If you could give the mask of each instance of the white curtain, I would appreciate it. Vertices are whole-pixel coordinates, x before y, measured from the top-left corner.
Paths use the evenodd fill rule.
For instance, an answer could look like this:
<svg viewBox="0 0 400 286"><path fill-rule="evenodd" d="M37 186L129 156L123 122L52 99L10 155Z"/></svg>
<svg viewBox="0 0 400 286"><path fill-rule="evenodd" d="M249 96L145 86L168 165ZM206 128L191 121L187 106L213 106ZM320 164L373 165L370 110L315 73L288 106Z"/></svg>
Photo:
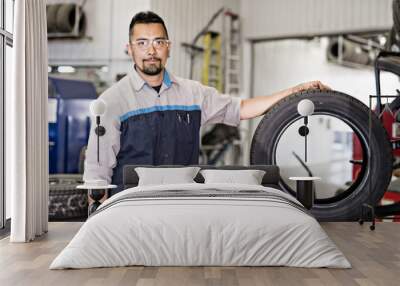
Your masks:
<svg viewBox="0 0 400 286"><path fill-rule="evenodd" d="M6 186L11 192L11 231L10 242L28 242L48 231L48 136L47 101L48 93L47 66L47 35L46 12L46 0L17 0L15 4L13 51L12 95L6 99Z"/></svg>

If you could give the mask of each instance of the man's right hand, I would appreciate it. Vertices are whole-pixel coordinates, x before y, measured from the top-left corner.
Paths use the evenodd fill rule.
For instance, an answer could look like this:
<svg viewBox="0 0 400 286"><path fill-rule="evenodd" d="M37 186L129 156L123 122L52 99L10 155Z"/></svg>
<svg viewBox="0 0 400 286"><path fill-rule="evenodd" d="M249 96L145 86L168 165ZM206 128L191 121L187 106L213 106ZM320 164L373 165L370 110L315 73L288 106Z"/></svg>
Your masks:
<svg viewBox="0 0 400 286"><path fill-rule="evenodd" d="M313 81L302 83L293 87L292 87L291 91L292 95L293 93L297 93L305 91L312 89L318 89L323 91L327 91L332 89L330 87L325 85L321 82L317 80L315 81Z"/></svg>

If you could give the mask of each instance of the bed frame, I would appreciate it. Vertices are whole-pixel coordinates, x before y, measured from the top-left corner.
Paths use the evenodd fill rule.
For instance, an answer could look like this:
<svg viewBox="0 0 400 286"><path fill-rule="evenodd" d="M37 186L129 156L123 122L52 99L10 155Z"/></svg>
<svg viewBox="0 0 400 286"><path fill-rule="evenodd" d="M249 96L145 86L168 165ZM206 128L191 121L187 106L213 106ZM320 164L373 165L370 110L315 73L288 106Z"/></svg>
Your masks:
<svg viewBox="0 0 400 286"><path fill-rule="evenodd" d="M262 185L268 187L272 187L277 189L281 189L279 185L280 176L279 171L279 167L274 165L262 165L240 166L222 166L200 165L194 165L204 169L209 169L232 170L247 170L251 169L262 170L266 171L262 181ZM124 189L135 187L138 185L139 178L135 170L136 167L164 167L168 168L175 167L183 167L185 166L169 165L160 166L132 165L125 165L123 171L123 181ZM200 173L193 179L198 183L204 183L204 179Z"/></svg>

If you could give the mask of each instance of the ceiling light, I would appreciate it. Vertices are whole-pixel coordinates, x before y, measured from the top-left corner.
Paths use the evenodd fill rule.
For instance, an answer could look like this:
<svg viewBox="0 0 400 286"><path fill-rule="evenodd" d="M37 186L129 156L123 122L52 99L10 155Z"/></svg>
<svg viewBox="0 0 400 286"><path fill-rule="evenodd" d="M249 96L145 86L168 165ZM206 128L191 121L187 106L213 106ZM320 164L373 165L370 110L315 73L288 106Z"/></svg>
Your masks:
<svg viewBox="0 0 400 286"><path fill-rule="evenodd" d="M71 66L58 66L57 71L60 73L73 73L75 72L75 68Z"/></svg>

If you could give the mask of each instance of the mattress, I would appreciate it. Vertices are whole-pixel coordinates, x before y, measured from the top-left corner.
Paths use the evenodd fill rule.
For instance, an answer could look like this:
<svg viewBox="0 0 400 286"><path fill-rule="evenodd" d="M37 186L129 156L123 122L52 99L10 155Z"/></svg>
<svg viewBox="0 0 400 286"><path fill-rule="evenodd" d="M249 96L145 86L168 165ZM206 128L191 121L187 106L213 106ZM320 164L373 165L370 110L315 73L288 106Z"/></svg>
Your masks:
<svg viewBox="0 0 400 286"><path fill-rule="evenodd" d="M330 239L313 216L294 198L276 189L254 185L228 184L203 184L193 183L158 186L143 186L127 189L106 200L99 208L83 225L71 241L52 262L49 269L113 267L137 265L152 266L277 266L351 268L350 264L343 254Z"/></svg>

